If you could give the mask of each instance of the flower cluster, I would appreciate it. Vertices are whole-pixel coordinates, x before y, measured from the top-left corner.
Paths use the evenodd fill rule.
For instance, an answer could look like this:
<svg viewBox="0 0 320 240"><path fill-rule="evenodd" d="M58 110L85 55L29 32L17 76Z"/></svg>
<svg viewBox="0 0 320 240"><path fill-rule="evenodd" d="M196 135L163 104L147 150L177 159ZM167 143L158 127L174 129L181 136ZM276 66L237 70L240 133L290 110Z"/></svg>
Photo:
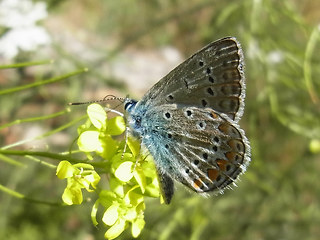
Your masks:
<svg viewBox="0 0 320 240"><path fill-rule="evenodd" d="M98 224L96 217L99 205L105 210L101 221L109 227L105 234L106 239L113 239L120 235L128 226L131 226L132 237L138 237L145 224L144 218L145 202L145 197L160 197L158 178L155 173L155 166L150 156L144 158L140 153L140 144L137 140L130 138L126 140L118 141L115 137L124 133L126 128L124 119L120 116L108 119L106 112L99 104L91 104L87 110L89 120L77 130L79 132L78 145L80 150L85 153L88 159L93 161L86 163L78 163L73 165L66 161L62 161L57 168L57 176L60 178L67 178L68 183L62 198L65 203L69 205L74 204L81 204L82 200L82 188L92 193L93 189L98 194L97 199L92 209L91 217L94 225ZM108 188L100 190L97 186L102 176L106 176ZM102 159L98 162L96 158Z"/></svg>

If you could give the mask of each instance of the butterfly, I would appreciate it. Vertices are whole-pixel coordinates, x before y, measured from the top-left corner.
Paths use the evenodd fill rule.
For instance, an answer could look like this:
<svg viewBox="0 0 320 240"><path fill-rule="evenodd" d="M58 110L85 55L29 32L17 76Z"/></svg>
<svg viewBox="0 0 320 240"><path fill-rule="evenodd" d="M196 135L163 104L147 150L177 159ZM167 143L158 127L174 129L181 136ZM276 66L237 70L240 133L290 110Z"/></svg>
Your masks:
<svg viewBox="0 0 320 240"><path fill-rule="evenodd" d="M227 37L211 43L197 52L174 69L151 88L139 102L126 97L124 104L128 126L132 135L140 139L154 159L159 179L160 187L165 203L169 204L174 194L174 181L178 181L195 192L206 195L210 193L223 193L223 190L234 184L240 174L244 173L250 161L250 145L245 133L240 127L238 123L242 116L244 109L245 89L244 62L242 49L238 41L233 37Z"/></svg>

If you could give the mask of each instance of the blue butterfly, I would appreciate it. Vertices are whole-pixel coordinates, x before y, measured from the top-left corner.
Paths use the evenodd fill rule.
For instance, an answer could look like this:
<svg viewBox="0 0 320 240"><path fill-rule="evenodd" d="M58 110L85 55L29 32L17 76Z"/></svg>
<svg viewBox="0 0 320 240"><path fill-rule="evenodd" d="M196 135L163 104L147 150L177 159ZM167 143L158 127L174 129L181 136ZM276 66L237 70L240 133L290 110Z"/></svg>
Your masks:
<svg viewBox="0 0 320 240"><path fill-rule="evenodd" d="M243 114L245 94L245 82L243 53L239 43L234 37L227 37L211 43L180 64L151 88L140 101L127 98L124 103L127 119L127 123L133 136L141 139L142 143L148 150L153 157L158 173L160 185L165 202L169 205L174 193L174 180L180 182L195 192L203 194L210 193L222 193L224 189L233 184L240 174L244 172L250 161L250 146L243 130L239 127L238 123Z"/></svg>

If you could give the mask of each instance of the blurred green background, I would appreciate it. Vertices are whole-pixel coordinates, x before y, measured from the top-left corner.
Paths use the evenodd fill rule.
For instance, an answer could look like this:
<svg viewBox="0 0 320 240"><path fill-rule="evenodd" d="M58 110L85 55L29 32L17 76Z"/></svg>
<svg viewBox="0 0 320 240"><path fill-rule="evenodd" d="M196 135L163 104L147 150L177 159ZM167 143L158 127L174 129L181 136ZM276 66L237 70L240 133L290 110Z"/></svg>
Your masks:
<svg viewBox="0 0 320 240"><path fill-rule="evenodd" d="M212 1L196 0L146 0L142 1L126 0L78 0L60 1L1 0L0 5L0 65L30 61L48 60L55 59L54 63L35 66L0 70L0 145L4 147L26 139L33 139L49 132L49 135L9 148L32 151L67 152L77 135L76 130L79 123L63 129L58 129L85 113L85 107L72 107L70 112L46 120L26 122L8 127L1 126L16 120L47 115L65 110L68 102L85 101L101 99L108 94L124 97L128 94L138 99L156 82L184 59L208 43L226 36L235 36L241 42L245 53L247 92L245 113L240 125L245 129L252 146L252 161L247 172L238 183L238 187L220 196L205 198L189 192L179 185L171 205L161 205L158 199L148 199L146 209L146 225L139 239L316 239L320 239L320 177L320 1L306 0L246 0ZM88 202L79 206L63 207L21 200L0 191L0 239L86 239L102 239L106 228L99 224L97 229L91 224L90 213L93 202ZM61 201L61 195L65 186L55 175L55 169L33 159L0 154L0 184L35 199L57 203ZM87 67L90 71L53 83L6 95L3 90L74 72ZM118 239L131 239L129 230ZM45 161L56 165L58 161L45 159ZM12 158L22 164L11 163ZM50 134L52 129L57 129L56 133Z"/></svg>

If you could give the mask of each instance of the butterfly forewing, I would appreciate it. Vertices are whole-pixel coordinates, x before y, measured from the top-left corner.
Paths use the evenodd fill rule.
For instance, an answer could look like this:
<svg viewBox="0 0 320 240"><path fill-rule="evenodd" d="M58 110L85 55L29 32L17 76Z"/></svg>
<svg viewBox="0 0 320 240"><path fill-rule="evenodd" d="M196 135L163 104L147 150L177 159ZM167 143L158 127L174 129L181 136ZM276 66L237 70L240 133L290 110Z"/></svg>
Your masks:
<svg viewBox="0 0 320 240"><path fill-rule="evenodd" d="M243 114L243 110L245 94L245 82L243 70L244 66L242 50L240 45L235 38L230 37L219 40L208 45L196 53L173 70L156 84L144 97L139 103L146 106L151 105L160 105L170 103L182 104L188 106L194 106L204 108L211 108L220 113L224 113L233 120L238 122Z"/></svg>

